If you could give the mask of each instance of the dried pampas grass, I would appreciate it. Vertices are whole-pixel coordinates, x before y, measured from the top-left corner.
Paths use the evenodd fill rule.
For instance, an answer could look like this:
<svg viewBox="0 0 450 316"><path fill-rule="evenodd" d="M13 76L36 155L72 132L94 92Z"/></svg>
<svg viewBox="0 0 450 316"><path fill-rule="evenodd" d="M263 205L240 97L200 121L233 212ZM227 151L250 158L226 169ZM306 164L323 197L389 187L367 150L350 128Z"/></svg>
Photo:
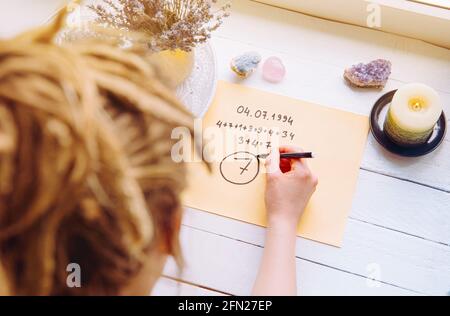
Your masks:
<svg viewBox="0 0 450 316"><path fill-rule="evenodd" d="M192 117L159 80L155 68L133 52L117 49L112 45L91 41L60 47L51 43L66 15L62 12L52 25L34 30L9 41L0 41L0 264L7 280L11 294L30 295L69 294L118 294L132 276L137 274L150 251L158 251L179 257L178 233L180 222L180 202L178 197L185 184L183 165L172 162L170 134L173 127L182 125L192 128ZM83 287L73 289L66 286L66 266L70 263L77 263L82 267Z"/></svg>

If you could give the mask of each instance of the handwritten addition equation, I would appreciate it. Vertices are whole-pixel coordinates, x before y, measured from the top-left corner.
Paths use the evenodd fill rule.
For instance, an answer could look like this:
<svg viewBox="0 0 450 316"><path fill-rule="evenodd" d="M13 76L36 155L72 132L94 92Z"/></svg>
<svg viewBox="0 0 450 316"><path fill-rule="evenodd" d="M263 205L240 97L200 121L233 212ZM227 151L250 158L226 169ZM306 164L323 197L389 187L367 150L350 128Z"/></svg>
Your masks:
<svg viewBox="0 0 450 316"><path fill-rule="evenodd" d="M250 124L237 123L218 120L216 126L223 129L233 130L254 135L246 136L241 136L237 137L237 143L240 145L246 144L256 147L265 145L267 148L271 148L271 141L267 140L271 137L276 136L285 139L290 139L292 142L295 138L295 133L289 130L280 130L272 127L262 126L257 126ZM273 114L269 115L266 111L257 110L255 113L255 117L264 119L266 117L270 120L274 119L276 121L284 122L290 125L294 124L294 121L291 116L279 114ZM237 108L238 114L243 114L247 116L252 115L248 109L240 106ZM259 135L266 136L267 141L261 141Z"/></svg>
<svg viewBox="0 0 450 316"><path fill-rule="evenodd" d="M224 122L219 119L216 124L220 128L226 128L238 130L242 132L254 133L259 134L264 133L262 134L267 134L270 136L277 135L275 136L280 136L283 138L290 138L290 140L294 140L296 134L287 130L278 131L273 128L262 126L257 127L250 124L250 125L239 123L228 122Z"/></svg>
<svg viewBox="0 0 450 316"><path fill-rule="evenodd" d="M237 137L237 143L242 145L243 144L251 145L255 147L261 146L265 144L267 148L271 148L271 141L263 141L258 137L254 137L260 135L264 136L268 139L273 136L279 136L285 139L290 139L292 142L295 138L295 133L285 130L280 131L276 129L262 126L256 127L252 125L248 125L240 123L227 122L223 122L220 120L215 124L220 128L226 128L237 131L242 132L251 133L256 135L246 137L242 136Z"/></svg>
<svg viewBox="0 0 450 316"><path fill-rule="evenodd" d="M218 120L216 124L217 127L227 132L231 131L237 144L252 146L256 149L263 147L267 149L271 149L273 137L276 137L293 141L296 135L289 127L293 126L294 120L292 116L258 109L252 110L248 107L240 105L236 107L236 113L244 119L251 118L261 121L261 125L257 125ZM245 185L254 181L260 172L260 161L257 155L248 151L239 151L228 155L220 162L220 172L223 179L230 183L237 185ZM265 126L262 122L273 123L282 124L288 128L269 127Z"/></svg>
<svg viewBox="0 0 450 316"><path fill-rule="evenodd" d="M268 149L271 148L271 143L270 138L276 136L293 141L295 138L295 133L287 129L284 130L276 128L264 126L256 126L252 124L237 123L218 120L216 126L222 129L233 130L237 132L241 132L247 134L244 136L240 136L236 137L236 142L241 145L245 144L250 145L256 148L260 146L264 146ZM292 116L275 113L270 113L264 110L257 110L253 112L247 107L242 106L238 106L235 111L241 115L247 117L252 117L263 120L285 123L288 125L292 126L294 122ZM261 138L265 137L265 139Z"/></svg>

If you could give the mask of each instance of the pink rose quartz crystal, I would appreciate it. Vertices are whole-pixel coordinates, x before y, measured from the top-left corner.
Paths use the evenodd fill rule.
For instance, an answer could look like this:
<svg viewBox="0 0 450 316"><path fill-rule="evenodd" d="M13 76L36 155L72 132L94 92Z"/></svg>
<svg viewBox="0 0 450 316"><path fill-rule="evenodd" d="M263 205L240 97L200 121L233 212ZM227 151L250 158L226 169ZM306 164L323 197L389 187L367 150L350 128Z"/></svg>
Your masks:
<svg viewBox="0 0 450 316"><path fill-rule="evenodd" d="M285 67L282 62L278 57L270 57L264 62L263 69L263 78L267 81L273 83L277 83L283 80L284 77L286 73L286 71Z"/></svg>

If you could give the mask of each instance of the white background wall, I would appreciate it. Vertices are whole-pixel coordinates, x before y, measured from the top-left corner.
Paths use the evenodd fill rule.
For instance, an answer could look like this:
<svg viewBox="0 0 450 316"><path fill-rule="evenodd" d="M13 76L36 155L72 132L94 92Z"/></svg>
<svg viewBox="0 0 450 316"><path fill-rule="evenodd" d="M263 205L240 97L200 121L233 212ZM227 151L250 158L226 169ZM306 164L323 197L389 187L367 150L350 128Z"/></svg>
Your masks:
<svg viewBox="0 0 450 316"><path fill-rule="evenodd" d="M0 37L8 37L26 29L43 23L58 9L70 0L0 0Z"/></svg>

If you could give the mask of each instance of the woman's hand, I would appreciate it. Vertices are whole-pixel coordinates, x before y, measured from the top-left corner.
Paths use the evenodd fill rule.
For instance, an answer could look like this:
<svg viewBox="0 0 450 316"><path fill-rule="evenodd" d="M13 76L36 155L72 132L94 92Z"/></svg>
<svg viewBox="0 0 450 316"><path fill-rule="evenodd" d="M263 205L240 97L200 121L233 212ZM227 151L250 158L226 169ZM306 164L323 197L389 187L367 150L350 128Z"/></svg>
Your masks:
<svg viewBox="0 0 450 316"><path fill-rule="evenodd" d="M311 173L305 161L300 159L280 159L280 153L300 152L300 148L288 147L283 147L273 151L266 161L267 178L265 199L268 219L268 226L264 251L259 272L257 276L252 294L258 296L281 295L296 295L297 288L295 250L297 225L304 210L318 183L317 177Z"/></svg>
<svg viewBox="0 0 450 316"><path fill-rule="evenodd" d="M269 227L281 225L285 227L296 228L303 212L307 204L315 190L318 183L318 179L310 170L305 159L280 159L280 153L286 153L301 152L301 149L293 147L282 147L278 150L273 150L266 161L266 166L267 176L265 199Z"/></svg>

